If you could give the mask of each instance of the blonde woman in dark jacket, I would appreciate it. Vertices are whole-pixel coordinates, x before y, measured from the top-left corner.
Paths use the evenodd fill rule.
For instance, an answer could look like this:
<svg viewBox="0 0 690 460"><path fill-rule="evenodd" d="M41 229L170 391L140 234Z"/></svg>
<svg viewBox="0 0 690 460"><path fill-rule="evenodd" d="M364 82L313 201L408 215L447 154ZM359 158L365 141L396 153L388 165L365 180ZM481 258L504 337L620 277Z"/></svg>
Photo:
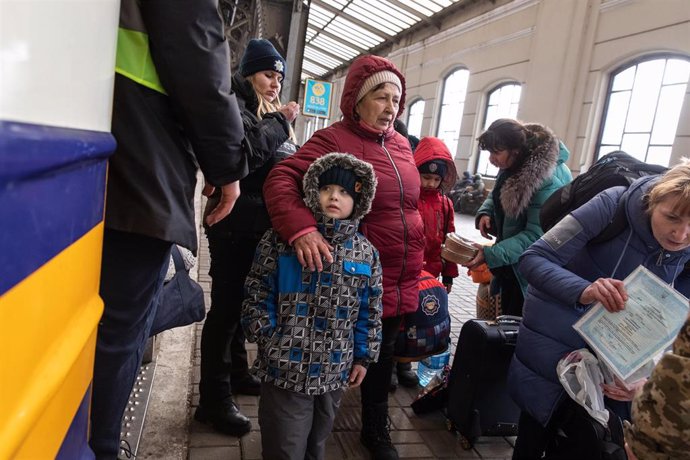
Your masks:
<svg viewBox="0 0 690 460"><path fill-rule="evenodd" d="M250 40L240 64L240 71L233 76L232 82L241 112L244 128L244 145L247 155L250 174L240 182L242 192L231 214L213 226L206 228L211 259L210 274L212 278L211 305L202 333L201 356L200 402L194 416L197 420L210 423L218 432L242 437L252 428L249 419L241 414L232 396L239 394L259 395L259 381L248 372L245 337L239 323L244 290L243 285L252 263L255 248L262 235L271 226L262 195L263 183L271 168L279 161L291 155L296 149L294 133L290 124L296 117L300 107L293 101L281 106L279 95L286 66L285 61L268 40ZM209 198L205 212L206 216L217 204L221 195L213 193Z"/></svg>

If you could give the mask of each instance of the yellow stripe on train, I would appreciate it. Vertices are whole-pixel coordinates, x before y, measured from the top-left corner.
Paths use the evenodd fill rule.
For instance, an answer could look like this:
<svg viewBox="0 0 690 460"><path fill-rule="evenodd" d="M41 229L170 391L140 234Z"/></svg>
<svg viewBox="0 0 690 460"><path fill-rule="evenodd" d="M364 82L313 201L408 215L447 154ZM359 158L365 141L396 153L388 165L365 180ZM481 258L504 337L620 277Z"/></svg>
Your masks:
<svg viewBox="0 0 690 460"><path fill-rule="evenodd" d="M102 222L0 297L0 439L0 458L37 459L54 458L92 379L97 327L104 306L98 294L103 234Z"/></svg>

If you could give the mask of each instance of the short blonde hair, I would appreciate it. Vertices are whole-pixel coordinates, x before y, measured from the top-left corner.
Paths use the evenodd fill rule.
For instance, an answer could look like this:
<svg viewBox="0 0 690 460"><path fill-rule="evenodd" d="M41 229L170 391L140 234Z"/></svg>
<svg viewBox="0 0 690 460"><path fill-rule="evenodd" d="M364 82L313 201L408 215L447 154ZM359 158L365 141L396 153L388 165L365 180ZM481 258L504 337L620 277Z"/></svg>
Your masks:
<svg viewBox="0 0 690 460"><path fill-rule="evenodd" d="M673 212L680 216L690 216L690 158L681 158L680 163L672 168L661 177L648 193L647 198L647 209L650 214L659 203L669 198L675 199L676 203L674 207Z"/></svg>

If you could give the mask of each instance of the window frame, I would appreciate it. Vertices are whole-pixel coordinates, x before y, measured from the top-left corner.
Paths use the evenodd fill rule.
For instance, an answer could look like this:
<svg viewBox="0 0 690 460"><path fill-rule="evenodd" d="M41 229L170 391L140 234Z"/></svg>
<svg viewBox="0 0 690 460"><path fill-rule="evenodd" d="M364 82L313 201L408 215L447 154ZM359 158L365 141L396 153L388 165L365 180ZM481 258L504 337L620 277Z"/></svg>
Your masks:
<svg viewBox="0 0 690 460"><path fill-rule="evenodd" d="M406 110L407 112L406 124L409 134L417 136L421 139L422 135L422 129L420 125L420 133L418 134L409 133L410 125L410 118L412 115L412 109L414 105L420 102L424 104L422 115L422 125L424 118L424 111L426 108L426 100L421 97L415 97L407 106Z"/></svg>
<svg viewBox="0 0 690 460"><path fill-rule="evenodd" d="M449 149L451 152L451 156L455 159L456 156L460 138L460 132L462 124L462 118L464 115L465 104L467 100L467 91L469 87L469 79L471 75L469 68L461 65L457 65L449 69L445 74L441 81L441 91L438 99L439 103L437 111L437 115L434 132L436 137L442 140L444 139L439 134L443 112L444 104L444 98L448 79L459 71L466 71L468 74L468 83L465 89L465 96L462 103L463 109L460 115L460 124L458 127L458 140L454 149Z"/></svg>
<svg viewBox="0 0 690 460"><path fill-rule="evenodd" d="M607 80L606 90L603 96L604 100L602 107L601 115L592 154L594 164L600 157L599 152L601 151L604 132L609 111L613 86L616 77L628 69L646 62L662 59L666 60L675 59L683 60L690 63L690 56L679 53L669 52L654 52L656 53L645 54L626 61L615 67L607 73L608 82ZM652 133L658 112L658 97L657 100L657 106L654 111L654 116L650 133ZM644 161L648 160L650 144L648 143ZM690 86L690 81L688 81L686 88L685 94L687 94L688 86ZM672 153L668 163L670 164L673 157ZM627 124L628 117L627 112L625 121ZM630 101L628 101L628 112L630 107ZM687 104L684 98L683 105ZM623 135L627 132L623 129Z"/></svg>
<svg viewBox="0 0 690 460"><path fill-rule="evenodd" d="M521 90L521 98L522 94L523 84L522 84L516 80L508 80L497 84L490 89L489 91L485 92L486 96L481 126L481 133L487 128L486 124L488 117L490 99L493 94L502 88L508 86L519 86ZM482 150L480 148L477 143L476 149L477 155L474 167L474 174L482 174L483 177L494 179L498 176L495 175L489 175L484 172L479 171ZM519 111L520 101L518 101L518 109ZM514 118L517 118L517 112Z"/></svg>

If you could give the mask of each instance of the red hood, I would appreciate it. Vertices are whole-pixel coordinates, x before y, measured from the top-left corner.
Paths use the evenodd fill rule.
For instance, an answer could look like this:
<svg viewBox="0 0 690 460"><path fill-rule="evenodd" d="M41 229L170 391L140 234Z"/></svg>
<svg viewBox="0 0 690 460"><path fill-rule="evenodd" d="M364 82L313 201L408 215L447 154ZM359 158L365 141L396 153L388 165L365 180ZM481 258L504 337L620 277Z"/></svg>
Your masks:
<svg viewBox="0 0 690 460"><path fill-rule="evenodd" d="M457 172L456 167L449 150L444 142L438 138L434 137L423 137L414 152L415 165L418 167L427 162L433 160L442 160L447 164L448 170L441 184L442 191L447 192L453 188L457 180Z"/></svg>
<svg viewBox="0 0 690 460"><path fill-rule="evenodd" d="M375 73L386 70L391 71L399 77L402 84L402 89L397 119L403 113L406 93L404 77L394 64L390 61L384 58L373 55L365 55L356 59L351 65L347 74L340 103L340 108L345 122L350 126L359 124L354 117L357 96L362 86L367 78ZM394 128L391 126L390 131Z"/></svg>

